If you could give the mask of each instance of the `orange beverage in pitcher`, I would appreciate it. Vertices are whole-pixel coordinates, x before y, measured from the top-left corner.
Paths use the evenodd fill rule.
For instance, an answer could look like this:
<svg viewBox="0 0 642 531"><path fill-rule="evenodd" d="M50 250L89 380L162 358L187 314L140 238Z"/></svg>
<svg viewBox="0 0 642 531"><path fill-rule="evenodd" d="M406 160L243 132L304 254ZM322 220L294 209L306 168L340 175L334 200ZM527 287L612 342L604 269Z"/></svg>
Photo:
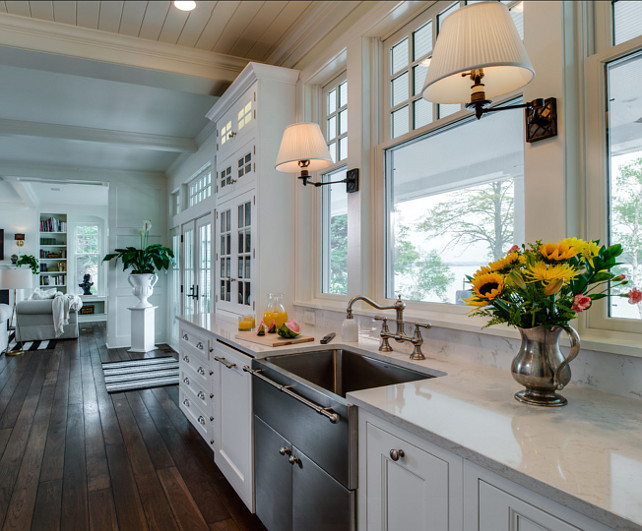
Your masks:
<svg viewBox="0 0 642 531"><path fill-rule="evenodd" d="M278 328L282 325L288 320L288 316L287 311L286 311L281 307L282 308L274 312L274 318L276 323L276 327Z"/></svg>

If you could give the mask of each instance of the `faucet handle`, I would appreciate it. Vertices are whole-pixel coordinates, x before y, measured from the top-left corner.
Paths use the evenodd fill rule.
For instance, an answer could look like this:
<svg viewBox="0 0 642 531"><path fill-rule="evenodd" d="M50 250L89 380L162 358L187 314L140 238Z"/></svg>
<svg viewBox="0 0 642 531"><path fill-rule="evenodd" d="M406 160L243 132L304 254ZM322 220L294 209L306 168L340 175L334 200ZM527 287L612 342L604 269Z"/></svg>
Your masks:
<svg viewBox="0 0 642 531"><path fill-rule="evenodd" d="M376 315L374 318L374 320L382 321L386 322L388 319L388 318L384 316Z"/></svg>
<svg viewBox="0 0 642 531"><path fill-rule="evenodd" d="M416 328L417 331L420 328L430 329L431 328L431 324L429 323L419 323L415 322L414 324Z"/></svg>

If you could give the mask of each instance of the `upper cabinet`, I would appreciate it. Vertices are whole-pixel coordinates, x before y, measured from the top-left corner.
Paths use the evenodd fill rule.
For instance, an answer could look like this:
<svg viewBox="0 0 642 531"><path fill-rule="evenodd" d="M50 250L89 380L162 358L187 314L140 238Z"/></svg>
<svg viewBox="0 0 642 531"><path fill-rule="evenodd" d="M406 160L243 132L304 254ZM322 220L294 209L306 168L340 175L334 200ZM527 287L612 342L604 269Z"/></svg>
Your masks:
<svg viewBox="0 0 642 531"><path fill-rule="evenodd" d="M286 307L291 306L293 296L292 279L294 275L293 263L295 176L275 171L275 163L284 129L295 121L295 87L299 72L289 69L250 62L206 116L217 126L216 181L217 234L215 295L217 311L239 314L251 313L260 315L267 305L267 293L282 293Z"/></svg>

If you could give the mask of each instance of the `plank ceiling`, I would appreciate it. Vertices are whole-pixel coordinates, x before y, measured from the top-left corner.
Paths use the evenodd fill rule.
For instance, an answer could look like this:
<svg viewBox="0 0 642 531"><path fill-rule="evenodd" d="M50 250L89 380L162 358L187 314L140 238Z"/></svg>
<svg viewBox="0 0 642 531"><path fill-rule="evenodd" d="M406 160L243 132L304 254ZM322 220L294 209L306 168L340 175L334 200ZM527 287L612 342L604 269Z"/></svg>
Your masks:
<svg viewBox="0 0 642 531"><path fill-rule="evenodd" d="M15 1L0 1L0 12L119 34L246 58L254 61L267 62L271 54L286 35L309 14L315 2L307 1L197 1L196 9L188 13L174 8L171 1L114 0L102 1L59 0Z"/></svg>

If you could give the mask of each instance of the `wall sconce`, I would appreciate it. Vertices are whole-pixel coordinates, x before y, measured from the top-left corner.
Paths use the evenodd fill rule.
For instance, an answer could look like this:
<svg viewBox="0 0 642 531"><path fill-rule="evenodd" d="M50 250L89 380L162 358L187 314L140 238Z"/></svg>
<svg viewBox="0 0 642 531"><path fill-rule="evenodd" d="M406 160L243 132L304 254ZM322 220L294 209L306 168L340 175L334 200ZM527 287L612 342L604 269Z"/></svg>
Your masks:
<svg viewBox="0 0 642 531"><path fill-rule="evenodd" d="M525 86L534 78L535 72L507 8L502 2L482 2L463 7L445 19L437 39L422 92L424 98L435 103L466 103L466 108L473 109L478 120L485 113L518 108L525 108L526 142L533 142L557 135L556 98L539 98L520 105L512 105L496 108L488 108L492 98L506 94Z"/></svg>
<svg viewBox="0 0 642 531"><path fill-rule="evenodd" d="M25 234L23 233L16 233L14 236L15 242L18 247L20 247L24 246Z"/></svg>
<svg viewBox="0 0 642 531"><path fill-rule="evenodd" d="M285 128L275 166L278 171L292 173L300 173L298 178L302 180L304 186L310 184L316 187L333 184L346 183L346 193L358 192L359 188L359 169L348 170L346 178L340 181L326 182L314 182L310 180L310 171L317 171L328 167L333 164L326 142L318 124L314 123L296 123Z"/></svg>

